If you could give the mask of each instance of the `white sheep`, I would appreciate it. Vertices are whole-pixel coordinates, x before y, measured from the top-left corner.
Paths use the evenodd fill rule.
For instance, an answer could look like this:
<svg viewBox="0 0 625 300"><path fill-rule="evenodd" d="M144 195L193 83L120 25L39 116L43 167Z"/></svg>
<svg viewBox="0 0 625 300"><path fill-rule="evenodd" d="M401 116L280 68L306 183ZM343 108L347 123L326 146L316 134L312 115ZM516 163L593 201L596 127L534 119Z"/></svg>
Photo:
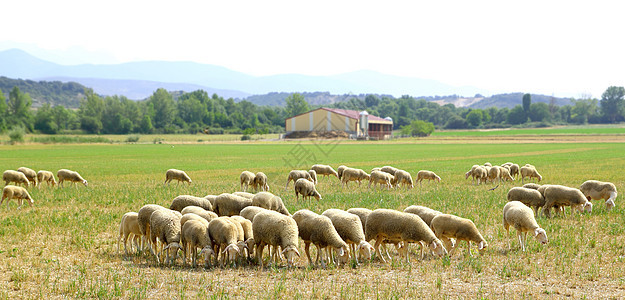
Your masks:
<svg viewBox="0 0 625 300"><path fill-rule="evenodd" d="M511 175L510 173L510 169L505 167L498 167L500 171L499 177L500 179L500 181L514 181L514 179Z"/></svg>
<svg viewBox="0 0 625 300"><path fill-rule="evenodd" d="M27 167L21 167L17 169L18 172L22 172L33 186L37 186L37 173L33 170Z"/></svg>
<svg viewBox="0 0 625 300"><path fill-rule="evenodd" d="M520 171L520 168L518 164L514 164L510 165L510 174L515 180L518 176Z"/></svg>
<svg viewBox="0 0 625 300"><path fill-rule="evenodd" d="M288 176L286 185L285 186L285 190L287 190L289 184L291 180L295 183L298 179L303 178L313 182L313 180L310 174L308 171L302 170L294 170L290 171Z"/></svg>
<svg viewBox="0 0 625 300"><path fill-rule="evenodd" d="M341 181L344 188L347 185L349 181L358 181L359 186L361 185L361 181L364 180L368 180L370 179L370 175L365 172L364 170L360 169L350 168L346 168L343 172Z"/></svg>
<svg viewBox="0 0 625 300"><path fill-rule="evenodd" d="M38 184L40 187L42 183L45 182L49 185L55 186L57 183L56 181L53 173L49 171L43 170L41 170L37 172L37 178Z"/></svg>
<svg viewBox="0 0 625 300"><path fill-rule="evenodd" d="M430 226L432 219L436 216L440 214L442 214L442 212L423 206L416 205L412 205L403 210L405 211L403 212L414 214L418 216L429 226Z"/></svg>
<svg viewBox="0 0 625 300"><path fill-rule="evenodd" d="M215 200L215 204L214 211L220 216L229 216L238 215L242 209L252 204L252 199L247 198L234 195L233 194L223 193L218 196Z"/></svg>
<svg viewBox="0 0 625 300"><path fill-rule="evenodd" d="M488 180L492 182L493 183L495 183L495 181L501 181L500 177L501 169L500 170L499 166L492 166L488 171Z"/></svg>
<svg viewBox="0 0 625 300"><path fill-rule="evenodd" d="M477 244L480 254L483 254L488 245L475 225L471 220L448 214L440 214L433 218L430 226L437 237L445 242L445 246L451 244L450 238L455 238L457 242L451 248L449 255L451 256L456 249L460 241L466 241L468 246L467 250L470 256L472 251L470 250L471 242L475 242Z"/></svg>
<svg viewBox="0 0 625 300"><path fill-rule="evenodd" d="M201 217L207 221L209 222L213 219L217 218L218 216L217 214L211 211L209 211L201 207L197 206L187 206L180 211L183 216L191 213L195 214Z"/></svg>
<svg viewBox="0 0 625 300"><path fill-rule="evenodd" d="M538 182L542 181L542 177L535 168L534 166L528 164L520 168L520 175L522 179L522 183L524 183L524 179L527 177L531 180L536 177Z"/></svg>
<svg viewBox="0 0 625 300"><path fill-rule="evenodd" d="M173 199L169 209L175 210L181 212L185 207L190 206L198 206L206 210L212 211L213 207L210 201L206 199L201 197L197 197L189 195L179 195Z"/></svg>
<svg viewBox="0 0 625 300"><path fill-rule="evenodd" d="M195 213L188 212L183 215L182 216L180 221L181 225L181 227L184 226L185 223L192 220L199 221L208 225L209 221L205 218Z"/></svg>
<svg viewBox="0 0 625 300"><path fill-rule="evenodd" d="M264 191L269 191L268 179L266 174L262 172L259 172L255 174L253 186L254 186L254 189Z"/></svg>
<svg viewBox="0 0 625 300"><path fill-rule="evenodd" d="M296 256L301 257L297 249L298 245L298 229L297 224L294 219L274 211L268 210L257 213L252 222L252 226L255 243L258 245L256 254L257 260L263 268L262 253L265 245L274 246L274 261L277 260L277 254L278 246L282 249L281 254L286 257L288 266L292 266Z"/></svg>
<svg viewBox="0 0 625 300"><path fill-rule="evenodd" d="M368 217L372 211L372 210L365 208L351 208L346 211L349 213L357 215L361 220L363 232L365 232L365 225ZM381 246L385 252L387 257L391 260L391 257L385 245L386 245L387 242L392 243L393 243L398 253L400 252L400 248L404 246L398 241L397 242L391 241L383 241L382 245Z"/></svg>
<svg viewBox="0 0 625 300"><path fill-rule="evenodd" d="M330 251L334 250L337 254L340 263L346 263L349 258L349 246L340 236L332 222L327 216L319 215L309 210L303 209L293 214L292 218L296 222L298 230L298 234L304 242L305 246L305 252L311 266L312 262L309 250L311 242L317 247L317 258L315 264L321 264L324 268L328 247ZM322 254L326 249L326 255Z"/></svg>
<svg viewBox="0 0 625 300"><path fill-rule="evenodd" d="M394 167L390 166L384 166L380 168L380 171L388 173L392 175L395 175L395 173L398 169Z"/></svg>
<svg viewBox="0 0 625 300"><path fill-rule="evenodd" d="M534 216L534 213L531 208L527 207L524 203L517 201L510 201L503 207L503 225L507 232L508 238L508 245L510 249L509 234L509 227L512 226L517 230L517 234L523 253L525 250L527 232L532 232L537 240L543 245L548 243L548 238L546 232L538 225Z"/></svg>
<svg viewBox="0 0 625 300"><path fill-rule="evenodd" d="M243 230L244 236L243 241L244 239L245 247L244 247L247 251L247 257L249 260L254 253L254 248L255 242L253 234L252 223L251 221L241 216L236 215L238 216L235 216L229 217L234 220L240 224Z"/></svg>
<svg viewBox="0 0 625 300"><path fill-rule="evenodd" d="M209 223L196 220L189 220L183 224L181 229L180 244L183 250L183 262L186 264L187 255L191 254L192 264L194 268L197 264L197 255L198 257L197 249L201 248L200 255L205 254L204 260L206 266L210 265L211 257L215 255L212 242L209 233Z"/></svg>
<svg viewBox="0 0 625 300"><path fill-rule="evenodd" d="M373 246L366 241L365 240L363 225L359 216L340 209L328 209L321 214L327 216L331 221L339 235L351 248L351 253L358 264L358 259L355 253L358 253L367 260L371 258L371 255L374 250Z"/></svg>
<svg viewBox="0 0 625 300"><path fill-rule="evenodd" d="M348 168L348 167L344 165L340 165L337 169L337 176L340 182L342 179L342 174L345 169Z"/></svg>
<svg viewBox="0 0 625 300"><path fill-rule="evenodd" d="M417 172L417 177L416 181L418 181L421 186L424 179L430 180L433 180L439 182L441 181L441 178L433 172L431 171L425 170L421 170Z"/></svg>
<svg viewBox="0 0 625 300"><path fill-rule="evenodd" d="M322 200L322 196L320 194L316 189L314 183L303 178L301 178L296 181L294 185L294 189L297 202L299 198L300 193L303 197L303 200L305 200L311 196L315 198L319 201L320 200Z"/></svg>
<svg viewBox="0 0 625 300"><path fill-rule="evenodd" d="M525 188L538 190L538 189L542 186L536 183L528 183L526 184L525 184L521 187Z"/></svg>
<svg viewBox="0 0 625 300"><path fill-rule="evenodd" d="M217 195L207 195L203 197L204 199L208 200L211 204L212 208L213 206L213 210L214 212L215 202L215 201L217 197Z"/></svg>
<svg viewBox="0 0 625 300"><path fill-rule="evenodd" d="M27 187L29 186L29 181L25 174L24 173L12 170L5 170L3 173L3 181L5 181L5 185L9 185L9 183L15 183L16 185L23 184Z"/></svg>
<svg viewBox="0 0 625 300"><path fill-rule="evenodd" d="M255 175L255 174L249 171L243 171L240 176L240 189L245 192L245 190L246 192L249 185L254 185Z"/></svg>
<svg viewBox="0 0 625 300"><path fill-rule="evenodd" d="M325 177L328 176L334 176L338 178L339 176L337 172L330 166L328 165L316 164L311 167L312 168L310 169L315 171L317 175L321 175Z"/></svg>
<svg viewBox="0 0 625 300"><path fill-rule="evenodd" d="M607 211L611 210L615 205L614 201L617 196L617 190L614 184L609 182L603 182L595 180L586 180L580 187L580 191L586 196L589 201L601 199L605 200Z"/></svg>
<svg viewBox="0 0 625 300"><path fill-rule="evenodd" d="M249 206L247 207L246 207L240 211L240 216L241 216L251 221L253 221L254 216L259 212L267 210L267 209L261 207L255 206Z"/></svg>
<svg viewBox="0 0 625 300"><path fill-rule="evenodd" d="M392 187L392 182L395 182L394 176L388 173L380 171L374 171L370 174L369 179L369 189L373 183L374 187L375 190L378 184L383 185L387 187L387 189L391 189Z"/></svg>
<svg viewBox="0 0 625 300"><path fill-rule="evenodd" d="M157 210L169 210L162 206L155 204L147 204L142 207L138 212L138 218L139 228L142 235L150 248L151 252L156 256L155 248L156 250L157 244L152 244L150 238L151 234L150 219L152 213ZM182 217L182 215L179 216Z"/></svg>
<svg viewBox="0 0 625 300"><path fill-rule="evenodd" d="M285 215L290 216L290 214L288 210L285 206L281 198L280 197L269 192L258 192L252 199L252 206L257 206L265 209L272 210L276 211Z"/></svg>
<svg viewBox="0 0 625 300"><path fill-rule="evenodd" d="M120 241L123 241L124 246L125 254L128 255L127 245L127 241L129 237L131 237L137 251L140 249L139 240L142 235L139 229L138 218L138 212L127 212L122 216L121 221L119 227L119 235L117 243L117 251L120 252Z"/></svg>
<svg viewBox="0 0 625 300"><path fill-rule="evenodd" d="M439 256L444 256L447 252L442 243L422 219L416 215L389 209L376 209L368 216L365 228L365 239L368 241L376 239L374 247L377 255L384 262L386 262L384 258L380 253L379 248L381 244L384 240L397 241L402 241L406 246L404 254L409 262L408 247L408 243L419 243L423 242L434 252Z"/></svg>
<svg viewBox="0 0 625 300"><path fill-rule="evenodd" d="M317 174L315 170L309 170L308 172L310 175L312 179L312 181L316 186L317 182Z"/></svg>
<svg viewBox="0 0 625 300"><path fill-rule="evenodd" d="M408 188L406 189L410 189L414 187L413 179L412 178L409 172L400 169L395 172L394 179L395 185L399 185L402 184Z"/></svg>
<svg viewBox="0 0 625 300"><path fill-rule="evenodd" d="M9 201L12 199L16 199L18 202L18 210L23 205L23 200L27 200L30 207L34 204L34 201L25 188L18 186L8 185L3 188L2 197L0 201L0 206L5 199L7 200L7 210L9 206Z"/></svg>
<svg viewBox="0 0 625 300"><path fill-rule="evenodd" d="M488 167L492 167L493 165L489 162L487 162L483 164L485 165L483 166Z"/></svg>
<svg viewBox="0 0 625 300"><path fill-rule="evenodd" d="M221 254L220 266L223 266L226 261L226 257L231 263L240 254L240 250L237 244L238 244L239 229L236 223L228 217L220 217L213 220L209 223L208 231L213 243L218 251L214 252L218 255Z"/></svg>
<svg viewBox="0 0 625 300"><path fill-rule="evenodd" d="M150 217L150 241L155 246L157 237L161 243L160 248L156 253L157 262L160 263L163 251L166 251L165 263L173 264L177 257L177 253L180 248L180 239L181 227L180 222L181 216L168 209L162 210L159 209L154 211Z"/></svg>
<svg viewBox="0 0 625 300"><path fill-rule="evenodd" d="M237 196L244 197L250 199L252 199L253 198L255 194L254 193L244 192L233 192L232 194Z"/></svg>
<svg viewBox="0 0 625 300"><path fill-rule="evenodd" d="M523 187L513 187L508 191L507 195L507 199L509 202L513 201L517 201L521 202L527 206L533 208L534 213L538 216L539 209L543 207L545 203L545 200L542 194L536 189L527 188Z"/></svg>
<svg viewBox="0 0 625 300"><path fill-rule="evenodd" d="M84 186L88 186L88 182L77 172L66 169L61 169L57 171L58 185L60 187L62 187L64 181L68 181L74 184L74 187L78 181L84 185Z"/></svg>
<svg viewBox="0 0 625 300"><path fill-rule="evenodd" d="M473 170L472 176L476 179L477 179L477 185L481 184L479 183L484 183L487 181L488 177L488 171L485 167L479 166L477 168Z"/></svg>
<svg viewBox="0 0 625 300"><path fill-rule="evenodd" d="M590 213L592 210L592 204L587 199L585 195L577 188L572 188L560 185L544 185L539 188L539 193L541 190L545 200L545 204L543 208L543 214L548 217L551 217L550 209L554 206L562 207L567 206L571 206L572 214L576 209L581 213L585 211Z"/></svg>
<svg viewBox="0 0 625 300"><path fill-rule="evenodd" d="M475 176L473 175L473 171L477 168L481 166L478 165L473 165L471 169L465 173L465 179L468 179L469 176L473 177L473 183L475 183Z"/></svg>
<svg viewBox="0 0 625 300"><path fill-rule="evenodd" d="M172 180L176 179L178 184L181 182L186 182L190 185L192 182L191 178L184 171L175 169L170 169L166 171L166 179L164 183L165 184L169 184Z"/></svg>

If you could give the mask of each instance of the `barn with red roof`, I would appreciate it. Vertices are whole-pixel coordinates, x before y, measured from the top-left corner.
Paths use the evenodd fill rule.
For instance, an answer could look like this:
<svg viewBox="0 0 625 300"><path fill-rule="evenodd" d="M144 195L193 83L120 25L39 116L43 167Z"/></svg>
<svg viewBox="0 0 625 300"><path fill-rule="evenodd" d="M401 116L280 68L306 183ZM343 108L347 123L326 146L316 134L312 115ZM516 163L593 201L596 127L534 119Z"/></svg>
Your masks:
<svg viewBox="0 0 625 300"><path fill-rule="evenodd" d="M317 109L285 119L287 120L285 126L287 134L293 132L306 132L343 131L354 137L367 137L371 139L389 139L392 135L393 121L390 117L384 118L368 114L365 110L360 112L355 110L338 109L321 107ZM363 123L365 124L366 130L363 130Z"/></svg>

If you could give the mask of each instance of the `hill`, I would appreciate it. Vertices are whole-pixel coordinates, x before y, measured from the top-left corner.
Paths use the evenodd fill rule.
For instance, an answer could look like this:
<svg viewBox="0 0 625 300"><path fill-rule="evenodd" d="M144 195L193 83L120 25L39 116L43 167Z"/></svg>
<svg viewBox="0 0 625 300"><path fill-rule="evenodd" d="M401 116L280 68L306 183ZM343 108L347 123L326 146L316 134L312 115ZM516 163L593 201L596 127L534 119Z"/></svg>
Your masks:
<svg viewBox="0 0 625 300"><path fill-rule="evenodd" d="M84 91L86 87L76 82L46 81L39 81L15 79L0 76L0 89L5 95L5 99L8 99L9 92L16 86L19 88L21 92L28 93L33 101L32 107L39 107L46 103L53 105L61 105L68 108L75 108L79 107L79 102L84 96Z"/></svg>

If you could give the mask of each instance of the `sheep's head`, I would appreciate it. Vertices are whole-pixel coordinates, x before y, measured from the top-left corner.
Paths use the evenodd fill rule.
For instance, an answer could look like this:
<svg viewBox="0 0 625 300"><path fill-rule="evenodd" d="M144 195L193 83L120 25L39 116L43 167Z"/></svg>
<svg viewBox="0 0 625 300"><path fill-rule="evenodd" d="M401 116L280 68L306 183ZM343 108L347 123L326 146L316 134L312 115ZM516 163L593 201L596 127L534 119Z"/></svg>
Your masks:
<svg viewBox="0 0 625 300"><path fill-rule="evenodd" d="M471 175L472 171L469 171L465 173L465 179L469 179L467 178Z"/></svg>
<svg viewBox="0 0 625 300"><path fill-rule="evenodd" d="M609 212L611 209L615 207L615 204L613 200L612 199L608 199L605 203L606 203L606 207Z"/></svg>
<svg viewBox="0 0 625 300"><path fill-rule="evenodd" d="M205 256L205 261L208 261L211 256L216 256L214 251L211 246L204 246L206 247L202 248L199 254L201 256L203 253Z"/></svg>
<svg viewBox="0 0 625 300"><path fill-rule="evenodd" d="M291 245L292 246L287 246L281 253L282 255L286 257L288 266L292 266L293 264L293 262L296 256L300 258L300 254L295 246Z"/></svg>
<svg viewBox="0 0 625 300"><path fill-rule="evenodd" d="M540 174L536 174L538 175L538 182L540 182L542 180L542 176Z"/></svg>
<svg viewBox="0 0 625 300"><path fill-rule="evenodd" d="M239 253L240 255L240 250L238 246L235 244L229 244L222 252L222 254L226 254L226 252L228 256L230 261L232 261L236 258Z"/></svg>
<svg viewBox="0 0 625 300"><path fill-rule="evenodd" d="M28 197L27 200L28 202L30 207L32 207L34 203L34 200L30 197Z"/></svg>
<svg viewBox="0 0 625 300"><path fill-rule="evenodd" d="M434 253L440 257L441 257L448 254L448 252L445 248L440 240L436 239L432 241L429 246L430 248Z"/></svg>
<svg viewBox="0 0 625 300"><path fill-rule="evenodd" d="M441 181L441 178L437 175L435 175L435 180L439 182Z"/></svg>
<svg viewBox="0 0 625 300"><path fill-rule="evenodd" d="M372 254L375 249L374 248L371 244L363 240L360 243L358 246L356 251L359 251L362 256L366 259L371 259Z"/></svg>
<svg viewBox="0 0 625 300"><path fill-rule="evenodd" d="M537 228L536 230L535 228L534 234L537 241L544 245L548 243L548 238L545 230L541 228Z"/></svg>
<svg viewBox="0 0 625 300"><path fill-rule="evenodd" d="M592 211L593 205L590 201L586 201L586 202L583 206L583 208L584 212L591 213Z"/></svg>
<svg viewBox="0 0 625 300"><path fill-rule="evenodd" d="M83 180L82 183L84 186L88 186L88 184L87 180Z"/></svg>
<svg viewBox="0 0 625 300"><path fill-rule="evenodd" d="M315 190L314 192L313 190L312 196L318 200L322 200L322 195L321 197L320 193Z"/></svg>
<svg viewBox="0 0 625 300"><path fill-rule="evenodd" d="M181 250L179 243L175 242L171 242L173 243L169 243L164 249L164 250L168 250L172 255L171 262L173 263L177 258L178 251Z"/></svg>
<svg viewBox="0 0 625 300"><path fill-rule="evenodd" d="M349 260L349 250L348 246L344 246L346 247L336 248L335 247L335 252L337 255L339 264L346 264Z"/></svg>
<svg viewBox="0 0 625 300"><path fill-rule="evenodd" d="M480 241L478 245L478 249L481 256L483 254L488 246L487 242L483 240L481 241Z"/></svg>
<svg viewBox="0 0 625 300"><path fill-rule="evenodd" d="M246 241L238 241L237 244L238 249L239 247L239 251L241 251L245 249L247 249L249 252L249 249L247 245Z"/></svg>
<svg viewBox="0 0 625 300"><path fill-rule="evenodd" d="M250 255L253 255L254 251L254 248L255 242L254 238L249 238L245 241L246 245L246 249L247 248Z"/></svg>

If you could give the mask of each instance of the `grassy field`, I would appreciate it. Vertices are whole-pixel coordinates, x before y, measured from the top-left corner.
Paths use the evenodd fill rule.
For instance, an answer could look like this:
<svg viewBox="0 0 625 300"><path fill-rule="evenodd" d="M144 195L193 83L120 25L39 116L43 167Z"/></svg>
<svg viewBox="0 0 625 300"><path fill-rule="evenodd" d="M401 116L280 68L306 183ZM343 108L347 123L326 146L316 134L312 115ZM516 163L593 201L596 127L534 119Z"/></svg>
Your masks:
<svg viewBox="0 0 625 300"><path fill-rule="evenodd" d="M512 136L523 135L527 136L536 135L625 135L625 127L620 124L618 125L591 125L567 126L540 128L512 128L502 129L480 130L450 130L436 131L431 135L435 137L462 136L482 137L505 136Z"/></svg>
<svg viewBox="0 0 625 300"><path fill-rule="evenodd" d="M16 169L21 166L54 171L63 168L78 170L89 182L89 186L30 189L36 205L16 210L16 202L0 207L0 298L143 298L163 296L169 298L424 298L547 298L551 297L594 298L622 298L625 294L625 219L622 196L617 197L615 209L607 213L602 202L596 202L592 214L537 219L551 239L545 248L529 237L527 253L521 252L513 230L510 251L500 217L507 190L521 182L507 183L490 192L491 185L474 186L463 175L473 164L514 162L535 164L547 183L578 186L587 179L611 181L622 191L625 185L625 141L613 142L506 143L495 139L494 143L371 143L323 142L186 144L0 145L0 169ZM192 269L178 261L176 266L162 266L150 255L123 256L117 252L118 225L122 215L149 203L167 206L179 194L206 195L239 190L238 177L242 170L263 171L268 175L272 192L280 195L291 212L306 208L320 213L329 208L347 209L353 207L402 209L414 203L472 219L490 244L484 256L465 256L466 244L461 245L461 252L450 259L418 259L419 247L411 246L411 264L397 258L387 264L375 261L356 266L309 268L304 255L293 269L276 267L260 270L254 266L232 268ZM440 184L428 182L411 190L372 191L352 184L342 190L336 178L321 178L317 188L323 196L323 201L296 202L291 186L285 191L286 174L292 169L308 169L313 163L325 163L337 167L342 164L367 170L377 166L392 165L416 174L419 169L433 170L444 179ZM194 184L162 186L167 168L184 169L191 176Z"/></svg>

